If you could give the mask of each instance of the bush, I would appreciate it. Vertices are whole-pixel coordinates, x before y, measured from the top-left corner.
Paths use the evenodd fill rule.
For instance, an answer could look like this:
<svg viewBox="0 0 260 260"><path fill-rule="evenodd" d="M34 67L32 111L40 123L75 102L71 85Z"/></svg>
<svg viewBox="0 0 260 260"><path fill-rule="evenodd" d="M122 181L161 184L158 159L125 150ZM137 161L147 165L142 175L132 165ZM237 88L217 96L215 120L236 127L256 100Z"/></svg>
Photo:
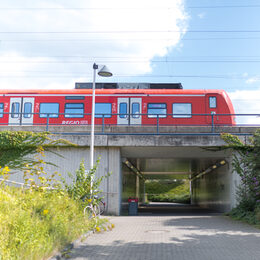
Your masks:
<svg viewBox="0 0 260 260"><path fill-rule="evenodd" d="M243 221L253 225L260 225L260 208L259 206L253 210L251 211L245 210L247 209L240 207L242 206L239 206L231 210L228 214L230 216L234 219Z"/></svg>
<svg viewBox="0 0 260 260"><path fill-rule="evenodd" d="M251 224L260 224L259 216L260 200L260 134L260 130L257 130L252 138L251 138L249 143L244 143L236 136L228 134L222 134L223 139L228 143L227 148L231 148L237 153L234 153L232 165L234 170L241 178L241 182L237 190L237 194L238 206L230 212L230 216L231 216L237 219L243 220Z"/></svg>
<svg viewBox="0 0 260 260"><path fill-rule="evenodd" d="M65 193L53 191L22 190L17 188L3 187L0 188L0 259L40 259L49 255L55 250L59 250L68 243L77 238L92 227L88 220L84 217L81 205L78 204Z"/></svg>
<svg viewBox="0 0 260 260"><path fill-rule="evenodd" d="M85 176L85 169L82 164L80 169L76 174L78 178L86 177L83 187L81 182L83 179L77 180L77 185L70 190L64 192L61 188L61 184L56 178L60 175L56 172L50 175L44 171L43 167L46 163L41 159L44 155L44 148L59 144L69 144L61 140L53 141L48 138L48 133L40 134L39 135L25 132L17 133L4 132L0 137L0 145L2 149L0 155L0 176L2 180L0 182L0 260L5 259L11 260L12 259L43 259L51 255L53 251L62 249L68 243L72 241L89 230L93 229L100 230L100 225L107 221L98 219L90 220L84 216L82 200L78 200L80 194L90 189L90 181L89 176ZM5 186L5 181L9 178L10 172L9 168L18 169L24 172L24 181L28 189L24 190L19 188L14 188ZM24 157L29 154L36 156L31 160ZM90 171L94 175L95 168ZM44 144L45 141L49 141L46 146Z"/></svg>

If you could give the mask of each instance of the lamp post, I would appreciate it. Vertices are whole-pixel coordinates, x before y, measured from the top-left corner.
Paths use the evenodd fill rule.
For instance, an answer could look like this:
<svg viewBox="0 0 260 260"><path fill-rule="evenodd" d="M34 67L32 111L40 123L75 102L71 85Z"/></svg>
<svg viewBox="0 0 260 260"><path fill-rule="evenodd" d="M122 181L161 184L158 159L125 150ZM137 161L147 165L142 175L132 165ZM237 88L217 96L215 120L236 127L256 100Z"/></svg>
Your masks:
<svg viewBox="0 0 260 260"><path fill-rule="evenodd" d="M95 117L95 94L96 76L96 72L99 68L99 64L98 66L95 62L93 65L93 78L92 97L92 103L91 122L91 131L90 150L90 169L92 169L94 165L94 135ZM110 77L113 75L105 65L103 65L101 69L98 71L98 75L104 77Z"/></svg>

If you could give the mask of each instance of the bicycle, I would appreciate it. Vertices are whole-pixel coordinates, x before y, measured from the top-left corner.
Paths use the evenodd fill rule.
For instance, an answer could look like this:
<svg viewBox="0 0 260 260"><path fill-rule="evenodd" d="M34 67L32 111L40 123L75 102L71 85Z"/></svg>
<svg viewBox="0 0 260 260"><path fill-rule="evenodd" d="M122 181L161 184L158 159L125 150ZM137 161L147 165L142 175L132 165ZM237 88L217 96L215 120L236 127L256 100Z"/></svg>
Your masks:
<svg viewBox="0 0 260 260"><path fill-rule="evenodd" d="M104 214L105 210L105 202L104 202L100 199L99 199L97 195L94 195L92 199L91 197L89 200L89 204L88 205L84 207L84 215L87 215L89 219L99 217L99 216ZM81 198L83 202L85 201L87 197L90 197L87 195L85 195Z"/></svg>
<svg viewBox="0 0 260 260"><path fill-rule="evenodd" d="M99 207L100 215L103 215L105 211L106 207L106 203L101 200L99 202Z"/></svg>
<svg viewBox="0 0 260 260"><path fill-rule="evenodd" d="M97 205L93 205L92 203L88 205L84 208L84 214L86 217L87 215L89 219L96 218L98 216L99 218L100 214L100 211L98 206Z"/></svg>

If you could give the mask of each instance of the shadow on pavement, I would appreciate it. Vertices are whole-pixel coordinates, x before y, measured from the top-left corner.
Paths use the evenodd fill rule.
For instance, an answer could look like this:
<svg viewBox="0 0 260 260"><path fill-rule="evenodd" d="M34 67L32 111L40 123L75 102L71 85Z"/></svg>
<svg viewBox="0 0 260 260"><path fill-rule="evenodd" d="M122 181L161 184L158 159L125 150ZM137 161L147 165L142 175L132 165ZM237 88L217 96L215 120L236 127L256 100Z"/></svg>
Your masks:
<svg viewBox="0 0 260 260"><path fill-rule="evenodd" d="M138 211L138 216L153 215L167 215L171 216L186 215L201 215L214 214L219 215L224 214L214 210L205 208L197 207L199 206L189 204L169 203L156 202L152 202L151 204L145 205L143 204L139 206Z"/></svg>

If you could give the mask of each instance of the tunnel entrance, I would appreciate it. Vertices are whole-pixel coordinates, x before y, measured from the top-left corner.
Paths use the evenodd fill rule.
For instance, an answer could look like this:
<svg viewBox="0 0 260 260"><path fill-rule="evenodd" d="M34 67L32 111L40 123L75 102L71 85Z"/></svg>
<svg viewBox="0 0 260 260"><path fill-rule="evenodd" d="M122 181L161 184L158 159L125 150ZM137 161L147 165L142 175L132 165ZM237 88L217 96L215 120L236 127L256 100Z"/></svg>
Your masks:
<svg viewBox="0 0 260 260"><path fill-rule="evenodd" d="M215 152L217 151L206 151L199 148L172 147L165 149L141 149L135 148L135 150L124 148L122 152L122 185L122 190L121 215L128 215L129 204L128 198L138 198L138 215L155 215L168 214L172 215L179 214L195 214L207 213L226 212L230 210L232 206L234 194L234 183L230 162L231 154L227 151Z"/></svg>

